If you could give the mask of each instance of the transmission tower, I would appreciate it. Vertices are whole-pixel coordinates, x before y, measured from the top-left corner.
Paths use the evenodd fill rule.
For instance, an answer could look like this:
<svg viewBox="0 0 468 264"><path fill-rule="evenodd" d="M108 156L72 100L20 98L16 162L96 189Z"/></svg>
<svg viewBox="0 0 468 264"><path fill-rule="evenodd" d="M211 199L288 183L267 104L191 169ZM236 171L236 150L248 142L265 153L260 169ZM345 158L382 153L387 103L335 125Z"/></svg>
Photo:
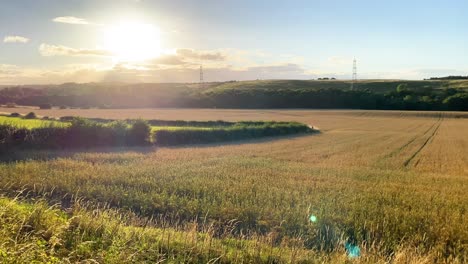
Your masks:
<svg viewBox="0 0 468 264"><path fill-rule="evenodd" d="M203 76L203 68L201 64L200 67L200 73L199 71L200 77L199 84L200 88L203 88L204 81Z"/></svg>
<svg viewBox="0 0 468 264"><path fill-rule="evenodd" d="M357 62L355 58L353 61L353 69L351 85L351 89L352 89L356 88L357 84Z"/></svg>

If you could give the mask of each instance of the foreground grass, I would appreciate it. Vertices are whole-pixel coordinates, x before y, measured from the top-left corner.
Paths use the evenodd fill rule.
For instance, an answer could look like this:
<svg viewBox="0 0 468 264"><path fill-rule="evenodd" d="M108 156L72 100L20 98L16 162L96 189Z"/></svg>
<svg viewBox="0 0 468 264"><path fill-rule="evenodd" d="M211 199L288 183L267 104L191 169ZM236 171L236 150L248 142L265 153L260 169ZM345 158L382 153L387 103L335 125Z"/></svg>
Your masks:
<svg viewBox="0 0 468 264"><path fill-rule="evenodd" d="M32 204L4 198L0 199L0 263L30 263L34 262L47 263L69 262L130 263L207 263L211 262L224 263L262 263L300 261L311 257L312 253L285 245L285 248L273 247L267 238L254 240L234 239L225 234L225 238L219 239L213 237L212 229L208 227L200 233L195 223L184 227L172 228L157 228L147 227L148 223L128 215L123 215L111 210L99 210L87 211L77 205L66 213L61 211L42 202ZM326 257L317 255L318 259ZM135 225L128 225L129 221Z"/></svg>
<svg viewBox="0 0 468 264"><path fill-rule="evenodd" d="M151 227L151 221L139 219L132 215L119 213L115 210L103 209L86 210L77 203L66 212L60 210L40 200L33 203L0 197L0 263L169 263L321 263L326 262L343 263L386 263L388 258L370 253L363 257L350 261L344 250L336 250L327 254L309 250L304 250L301 246L303 242L300 237L283 242L280 247L272 245L272 236L258 237L246 239L232 237L227 230L221 238L214 238L212 226L199 227L195 222L184 226L157 228ZM430 263L431 257L423 256L412 250L401 248L392 258L393 263Z"/></svg>

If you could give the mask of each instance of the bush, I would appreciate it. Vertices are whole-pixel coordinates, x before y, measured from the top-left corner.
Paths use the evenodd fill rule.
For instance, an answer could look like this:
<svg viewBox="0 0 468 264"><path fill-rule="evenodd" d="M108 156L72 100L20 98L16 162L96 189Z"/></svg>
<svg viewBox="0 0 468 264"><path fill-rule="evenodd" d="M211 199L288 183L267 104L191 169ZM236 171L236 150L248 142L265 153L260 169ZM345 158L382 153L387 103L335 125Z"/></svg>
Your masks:
<svg viewBox="0 0 468 264"><path fill-rule="evenodd" d="M61 109L67 109L67 106L63 105L62 105L58 108Z"/></svg>
<svg viewBox="0 0 468 264"><path fill-rule="evenodd" d="M60 121L65 122L70 122L78 118L79 117L71 116L63 116L59 118Z"/></svg>
<svg viewBox="0 0 468 264"><path fill-rule="evenodd" d="M269 122L246 122L244 123L238 123L234 126L224 128L216 128L208 130L191 129L171 130L159 130L155 132L153 141L158 145L171 145L194 144L211 143L255 138L262 137L285 135L312 132L313 130L307 126L299 123Z"/></svg>
<svg viewBox="0 0 468 264"><path fill-rule="evenodd" d="M114 121L108 124L108 127L114 132L115 142L116 145L122 145L126 144L126 140L128 128L128 124L126 122L119 120L118 121Z"/></svg>
<svg viewBox="0 0 468 264"><path fill-rule="evenodd" d="M11 113L10 116L13 117L19 117L22 115L16 112L13 113Z"/></svg>
<svg viewBox="0 0 468 264"><path fill-rule="evenodd" d="M140 119L134 121L134 122L131 126L127 134L127 140L128 144L133 145L145 145L149 143L151 128L147 121Z"/></svg>
<svg viewBox="0 0 468 264"><path fill-rule="evenodd" d="M45 104L40 104L39 107L41 109L51 109L52 107L52 105L48 103L43 103Z"/></svg>
<svg viewBox="0 0 468 264"><path fill-rule="evenodd" d="M6 102L6 107L9 108L15 108L16 106L16 104L11 102L7 103Z"/></svg>
<svg viewBox="0 0 468 264"><path fill-rule="evenodd" d="M30 112L23 117L26 119L33 119L37 118L36 114L34 112Z"/></svg>

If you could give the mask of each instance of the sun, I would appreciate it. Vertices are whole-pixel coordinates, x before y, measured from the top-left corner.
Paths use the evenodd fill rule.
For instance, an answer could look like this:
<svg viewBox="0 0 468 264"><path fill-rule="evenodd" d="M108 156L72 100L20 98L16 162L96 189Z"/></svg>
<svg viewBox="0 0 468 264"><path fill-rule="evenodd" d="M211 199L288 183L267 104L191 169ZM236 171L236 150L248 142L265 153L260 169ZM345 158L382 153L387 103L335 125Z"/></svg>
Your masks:
<svg viewBox="0 0 468 264"><path fill-rule="evenodd" d="M161 53L160 40L160 31L152 25L138 22L123 22L121 23L115 24L106 28L104 34L105 48L111 52L117 61L141 61L150 59L156 57Z"/></svg>

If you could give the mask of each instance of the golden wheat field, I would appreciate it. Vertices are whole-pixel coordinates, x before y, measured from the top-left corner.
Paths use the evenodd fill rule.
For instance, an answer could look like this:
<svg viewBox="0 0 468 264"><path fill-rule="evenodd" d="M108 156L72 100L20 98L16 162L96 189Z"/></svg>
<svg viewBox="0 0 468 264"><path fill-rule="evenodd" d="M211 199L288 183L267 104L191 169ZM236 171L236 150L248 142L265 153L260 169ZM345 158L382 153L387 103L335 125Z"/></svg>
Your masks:
<svg viewBox="0 0 468 264"><path fill-rule="evenodd" d="M38 115L57 116L76 115L88 117L200 120L267 120L304 122L320 129L318 134L222 144L164 148L104 150L89 150L78 152L45 152L16 154L22 159L0 164L0 184L3 195L14 196L20 190L34 197L46 193L47 200L56 202L72 196L97 204L132 212L142 218L151 217L165 220L151 222L155 230L164 226L187 232L197 223L211 228L209 232L201 227L200 236L208 234L213 237L213 248L192 249L182 261L194 263L211 260L221 263L263 262L268 263L341 263L348 261L359 263L467 263L468 254L468 114L459 113L341 110L322 111L314 110L233 110L201 109L81 110L67 109L63 110L34 110ZM131 262L131 258L120 258L116 261L106 261L105 255L116 253L103 246L98 256L69 256L68 260L79 261L90 259L108 263ZM166 234L168 252L158 260L175 263L181 260L176 257L177 247L184 247L184 241L172 246ZM361 247L361 256L353 260L347 259L342 244L345 239ZM135 258L142 251L126 252L130 247L122 246L118 249ZM18 107L14 112L27 113L32 109ZM249 242L238 242L232 248L230 242L244 239ZM207 259L191 257L207 253ZM312 223L309 219L312 214L318 219ZM3 107L0 112L12 112Z"/></svg>

